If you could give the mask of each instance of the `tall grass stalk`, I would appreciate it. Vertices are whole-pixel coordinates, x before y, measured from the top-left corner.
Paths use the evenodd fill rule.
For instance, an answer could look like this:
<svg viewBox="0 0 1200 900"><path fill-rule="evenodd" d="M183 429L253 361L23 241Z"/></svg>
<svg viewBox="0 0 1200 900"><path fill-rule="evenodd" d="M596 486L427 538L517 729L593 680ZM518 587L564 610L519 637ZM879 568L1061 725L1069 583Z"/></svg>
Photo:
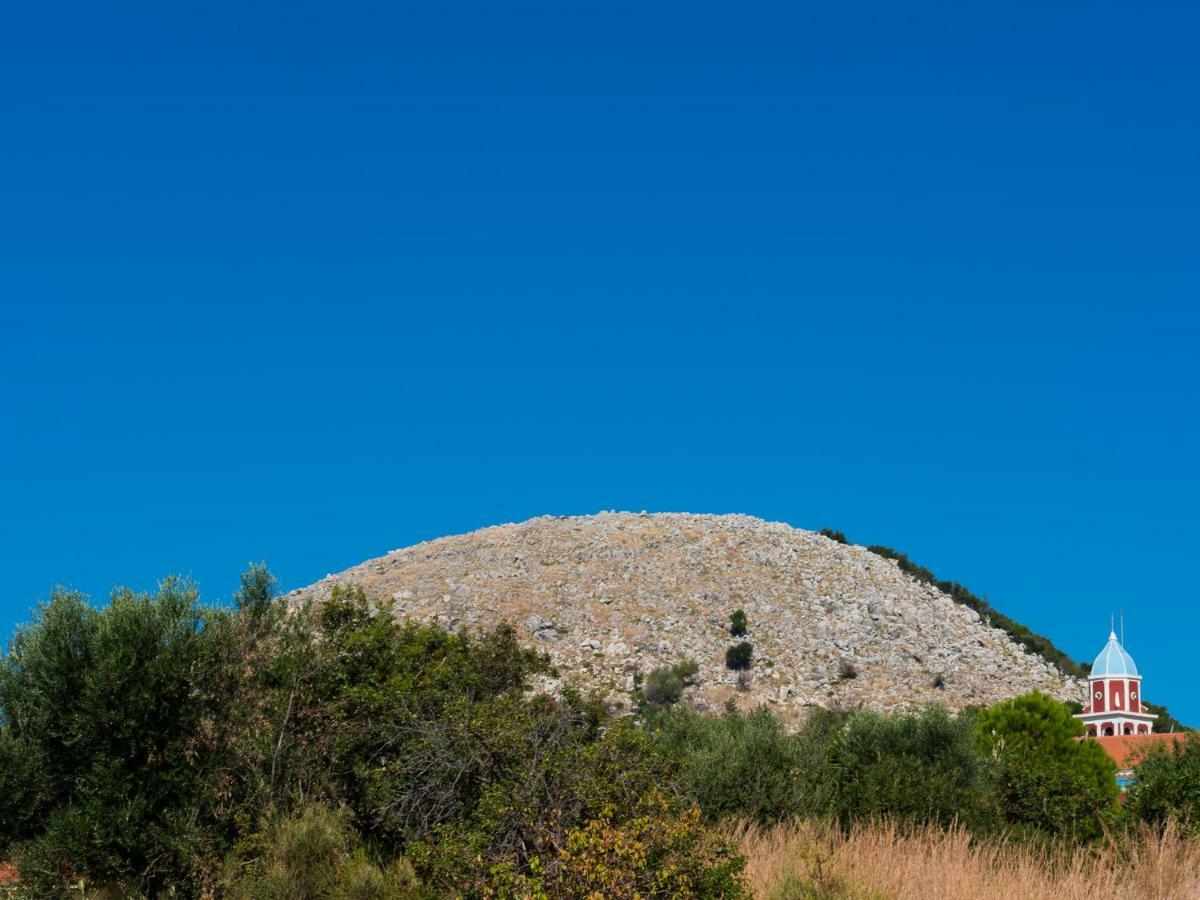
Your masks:
<svg viewBox="0 0 1200 900"><path fill-rule="evenodd" d="M1090 900L1096 897L1120 897L1124 900L1178 900L1200 897L1200 840L1186 838L1171 826L1160 830L1147 828L1095 848L1040 848L999 840L977 840L961 829L914 828L885 823L868 824L845 831L809 822L798 822L767 828L748 823L730 827L730 835L748 860L746 876L756 898L790 896L790 884L839 885L838 892L814 892L811 896L877 897L898 900L930 900L935 897L968 900Z"/></svg>

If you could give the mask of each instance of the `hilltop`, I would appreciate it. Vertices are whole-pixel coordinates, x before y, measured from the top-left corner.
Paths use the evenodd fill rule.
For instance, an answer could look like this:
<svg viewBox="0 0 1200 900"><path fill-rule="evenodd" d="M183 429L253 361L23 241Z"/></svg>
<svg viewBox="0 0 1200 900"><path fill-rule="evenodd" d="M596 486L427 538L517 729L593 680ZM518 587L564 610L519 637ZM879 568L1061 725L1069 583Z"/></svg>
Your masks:
<svg viewBox="0 0 1200 900"><path fill-rule="evenodd" d="M743 709L766 701L783 717L794 720L808 706L854 706L896 711L938 700L954 710L1039 689L1065 700L1079 700L1084 685L936 587L903 571L894 559L811 532L743 515L608 513L577 517L543 517L424 542L360 564L288 595L291 601L326 598L335 585L360 585L374 602L398 616L433 621L451 628L513 623L526 641L549 654L562 677L618 698L634 686L634 675L689 658L700 666L688 699L700 708L719 710L731 698ZM729 634L729 614L744 610L755 661L747 677L725 668L725 650L738 640Z"/></svg>

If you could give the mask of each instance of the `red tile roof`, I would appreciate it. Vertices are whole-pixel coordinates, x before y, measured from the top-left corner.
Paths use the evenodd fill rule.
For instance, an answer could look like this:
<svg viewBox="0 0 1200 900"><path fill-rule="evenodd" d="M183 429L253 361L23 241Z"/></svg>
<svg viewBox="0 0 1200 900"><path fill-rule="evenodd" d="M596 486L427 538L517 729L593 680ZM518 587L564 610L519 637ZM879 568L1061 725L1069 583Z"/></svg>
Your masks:
<svg viewBox="0 0 1200 900"><path fill-rule="evenodd" d="M1151 734L1103 736L1089 739L1097 741L1113 759L1119 771L1124 771L1130 769L1155 746L1169 746L1181 741L1187 736L1183 733L1153 733Z"/></svg>

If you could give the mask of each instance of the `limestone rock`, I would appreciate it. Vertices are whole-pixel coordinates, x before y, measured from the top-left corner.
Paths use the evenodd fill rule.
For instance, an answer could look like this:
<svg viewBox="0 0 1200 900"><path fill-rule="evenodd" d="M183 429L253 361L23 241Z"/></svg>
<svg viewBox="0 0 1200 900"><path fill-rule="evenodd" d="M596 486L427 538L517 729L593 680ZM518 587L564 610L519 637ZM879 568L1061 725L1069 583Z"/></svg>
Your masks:
<svg viewBox="0 0 1200 900"><path fill-rule="evenodd" d="M1029 652L943 593L902 573L895 562L810 532L741 515L642 514L544 517L422 543L366 562L293 593L292 599L327 597L334 584L360 584L375 603L400 617L479 627L513 622L524 639L548 654L564 679L619 699L632 686L632 674L693 658L701 667L687 698L698 708L720 710L730 698L743 709L768 701L786 719L795 719L813 704L899 710L938 700L953 709L992 702L1036 688L1063 699L1081 700L1086 687ZM738 641L728 633L729 614L738 608L745 610L755 663L747 679L724 667L725 649Z"/></svg>

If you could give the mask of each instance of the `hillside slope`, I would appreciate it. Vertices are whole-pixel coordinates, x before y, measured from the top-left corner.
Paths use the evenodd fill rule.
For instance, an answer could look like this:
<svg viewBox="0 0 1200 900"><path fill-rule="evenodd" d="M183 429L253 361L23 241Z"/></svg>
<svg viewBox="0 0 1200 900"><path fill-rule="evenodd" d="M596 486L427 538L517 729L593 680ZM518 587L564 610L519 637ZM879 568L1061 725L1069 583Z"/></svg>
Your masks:
<svg viewBox="0 0 1200 900"><path fill-rule="evenodd" d="M333 585L359 584L373 600L402 617L435 620L450 628L512 622L530 643L550 654L563 676L614 695L632 688L632 675L691 657L701 668L689 698L702 708L719 709L730 697L743 707L767 701L789 719L808 706L860 705L880 709L904 708L937 700L953 708L994 701L1035 688L1075 701L1085 693L1082 684L1026 650L944 593L903 573L894 561L814 533L742 515L604 513L582 517L544 517L425 542L361 564L291 594L291 599L327 597ZM724 666L730 612L745 610L755 659L747 684Z"/></svg>

